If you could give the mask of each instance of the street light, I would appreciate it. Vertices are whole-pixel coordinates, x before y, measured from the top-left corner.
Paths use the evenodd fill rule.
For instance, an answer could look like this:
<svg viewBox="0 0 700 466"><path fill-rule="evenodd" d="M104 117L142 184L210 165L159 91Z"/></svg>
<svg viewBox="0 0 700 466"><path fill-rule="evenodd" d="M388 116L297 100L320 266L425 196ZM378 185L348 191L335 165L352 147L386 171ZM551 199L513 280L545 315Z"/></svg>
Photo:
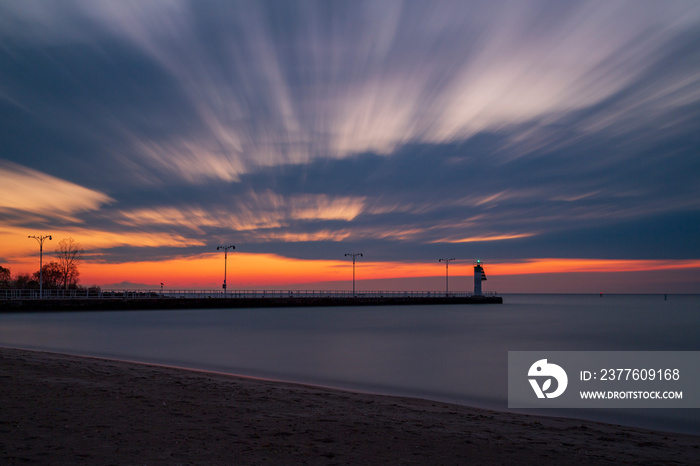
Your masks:
<svg viewBox="0 0 700 466"><path fill-rule="evenodd" d="M445 262L446 270L446 297L449 295L448 290L448 268L449 262L453 261L456 259L454 258L442 258L438 260L440 261L438 262Z"/></svg>
<svg viewBox="0 0 700 466"><path fill-rule="evenodd" d="M356 257L361 257L364 255L361 253L346 253L345 256L351 256L353 261L353 297L355 294L355 265Z"/></svg>
<svg viewBox="0 0 700 466"><path fill-rule="evenodd" d="M217 250L224 250L225 254L225 270L223 287L224 291L224 296L226 296L227 290L226 292L227 286L226 280L227 278L227 254L229 249L235 249L235 245L228 245L226 246L219 246L218 245Z"/></svg>
<svg viewBox="0 0 700 466"><path fill-rule="evenodd" d="M44 298L43 297L43 277L42 273L43 263L43 244L46 239L52 240L52 235L41 235L37 237L32 235L27 238L33 238L37 240L40 246L40 299Z"/></svg>

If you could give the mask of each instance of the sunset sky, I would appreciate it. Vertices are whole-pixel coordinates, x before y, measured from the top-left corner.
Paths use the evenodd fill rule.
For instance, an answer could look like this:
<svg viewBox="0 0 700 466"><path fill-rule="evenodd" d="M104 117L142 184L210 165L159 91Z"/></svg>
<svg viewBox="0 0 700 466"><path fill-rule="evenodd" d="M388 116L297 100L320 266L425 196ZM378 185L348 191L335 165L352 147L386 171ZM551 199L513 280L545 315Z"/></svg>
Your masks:
<svg viewBox="0 0 700 466"><path fill-rule="evenodd" d="M700 292L700 3L696 1L269 1L135 1L63 0L59 2L0 0L0 264L16 274L38 271L38 244L27 235L52 234L44 260L49 261L61 238L72 237L85 247L80 284L220 288L223 278L223 255L216 246L235 244L228 260L228 288L350 288L353 267L344 253L363 252L357 263L358 289L443 289L445 268L438 258L456 258L449 268L454 290L471 290L471 261L483 259L489 279L483 289L504 292Z"/></svg>

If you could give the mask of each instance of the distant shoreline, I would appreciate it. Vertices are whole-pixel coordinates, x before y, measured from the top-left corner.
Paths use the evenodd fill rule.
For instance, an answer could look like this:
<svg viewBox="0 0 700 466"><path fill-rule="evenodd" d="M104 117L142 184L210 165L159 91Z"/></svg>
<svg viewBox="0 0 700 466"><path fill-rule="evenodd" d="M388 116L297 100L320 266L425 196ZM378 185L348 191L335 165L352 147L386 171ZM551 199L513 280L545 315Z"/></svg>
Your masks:
<svg viewBox="0 0 700 466"><path fill-rule="evenodd" d="M87 298L65 299L21 299L0 301L0 312L85 311L140 310L159 310L227 308L310 307L367 306L428 305L451 304L503 304L503 298L497 296L433 297L291 297L263 297L249 298L243 297L221 298L170 298L166 297L150 298L127 298L111 299Z"/></svg>

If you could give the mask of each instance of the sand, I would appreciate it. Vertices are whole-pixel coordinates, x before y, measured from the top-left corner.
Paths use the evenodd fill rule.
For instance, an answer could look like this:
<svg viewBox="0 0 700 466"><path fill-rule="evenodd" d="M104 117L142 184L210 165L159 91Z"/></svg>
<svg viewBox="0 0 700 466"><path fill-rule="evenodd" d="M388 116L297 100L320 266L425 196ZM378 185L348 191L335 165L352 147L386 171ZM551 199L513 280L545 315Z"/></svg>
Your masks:
<svg viewBox="0 0 700 466"><path fill-rule="evenodd" d="M700 464L700 437L659 432L586 421L503 413L417 399L363 394L299 385L124 362L0 348L0 464L29 464L431 464Z"/></svg>

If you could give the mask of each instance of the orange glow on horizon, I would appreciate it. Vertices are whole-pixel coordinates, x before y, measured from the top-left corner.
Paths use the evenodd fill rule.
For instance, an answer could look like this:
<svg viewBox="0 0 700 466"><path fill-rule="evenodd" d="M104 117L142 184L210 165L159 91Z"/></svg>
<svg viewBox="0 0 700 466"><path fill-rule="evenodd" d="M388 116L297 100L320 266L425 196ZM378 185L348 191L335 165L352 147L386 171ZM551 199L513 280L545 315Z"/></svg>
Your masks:
<svg viewBox="0 0 700 466"><path fill-rule="evenodd" d="M156 262L133 262L114 264L86 262L81 265L81 281L83 285L98 284L115 284L126 282L158 285L162 282L168 288L220 288L223 282L224 260L222 253L210 253L199 256ZM350 260L314 260L292 259L272 254L235 253L229 253L227 265L227 280L229 289L255 287L260 288L333 281L348 281L351 276L352 264ZM542 258L519 262L497 263L485 263L486 273L491 276L566 273L638 272L644 271L700 268L700 260L611 260ZM375 262L358 260L356 264L357 280L444 276L444 264L419 262L413 263L391 262ZM457 261L450 266L450 276L466 276L472 274L472 261Z"/></svg>
<svg viewBox="0 0 700 466"><path fill-rule="evenodd" d="M86 284L114 284L124 282L150 284L166 283L165 287L198 287L219 288L223 282L224 268L224 258L222 253L209 253L194 257L155 262L132 262L116 264L109 264L92 262L81 265L81 283ZM327 281L346 281L351 274L352 262L348 260L313 260L293 259L271 254L257 254L229 252L227 264L227 282L230 289L248 287L279 286ZM364 279L378 279L390 277L417 277L434 275L440 268L431 263L368 262L357 260L356 271Z"/></svg>
<svg viewBox="0 0 700 466"><path fill-rule="evenodd" d="M660 270L700 268L700 260L621 260L599 259L572 259L550 258L528 259L522 262L485 264L488 271L494 275L512 275L558 273L634 272Z"/></svg>

